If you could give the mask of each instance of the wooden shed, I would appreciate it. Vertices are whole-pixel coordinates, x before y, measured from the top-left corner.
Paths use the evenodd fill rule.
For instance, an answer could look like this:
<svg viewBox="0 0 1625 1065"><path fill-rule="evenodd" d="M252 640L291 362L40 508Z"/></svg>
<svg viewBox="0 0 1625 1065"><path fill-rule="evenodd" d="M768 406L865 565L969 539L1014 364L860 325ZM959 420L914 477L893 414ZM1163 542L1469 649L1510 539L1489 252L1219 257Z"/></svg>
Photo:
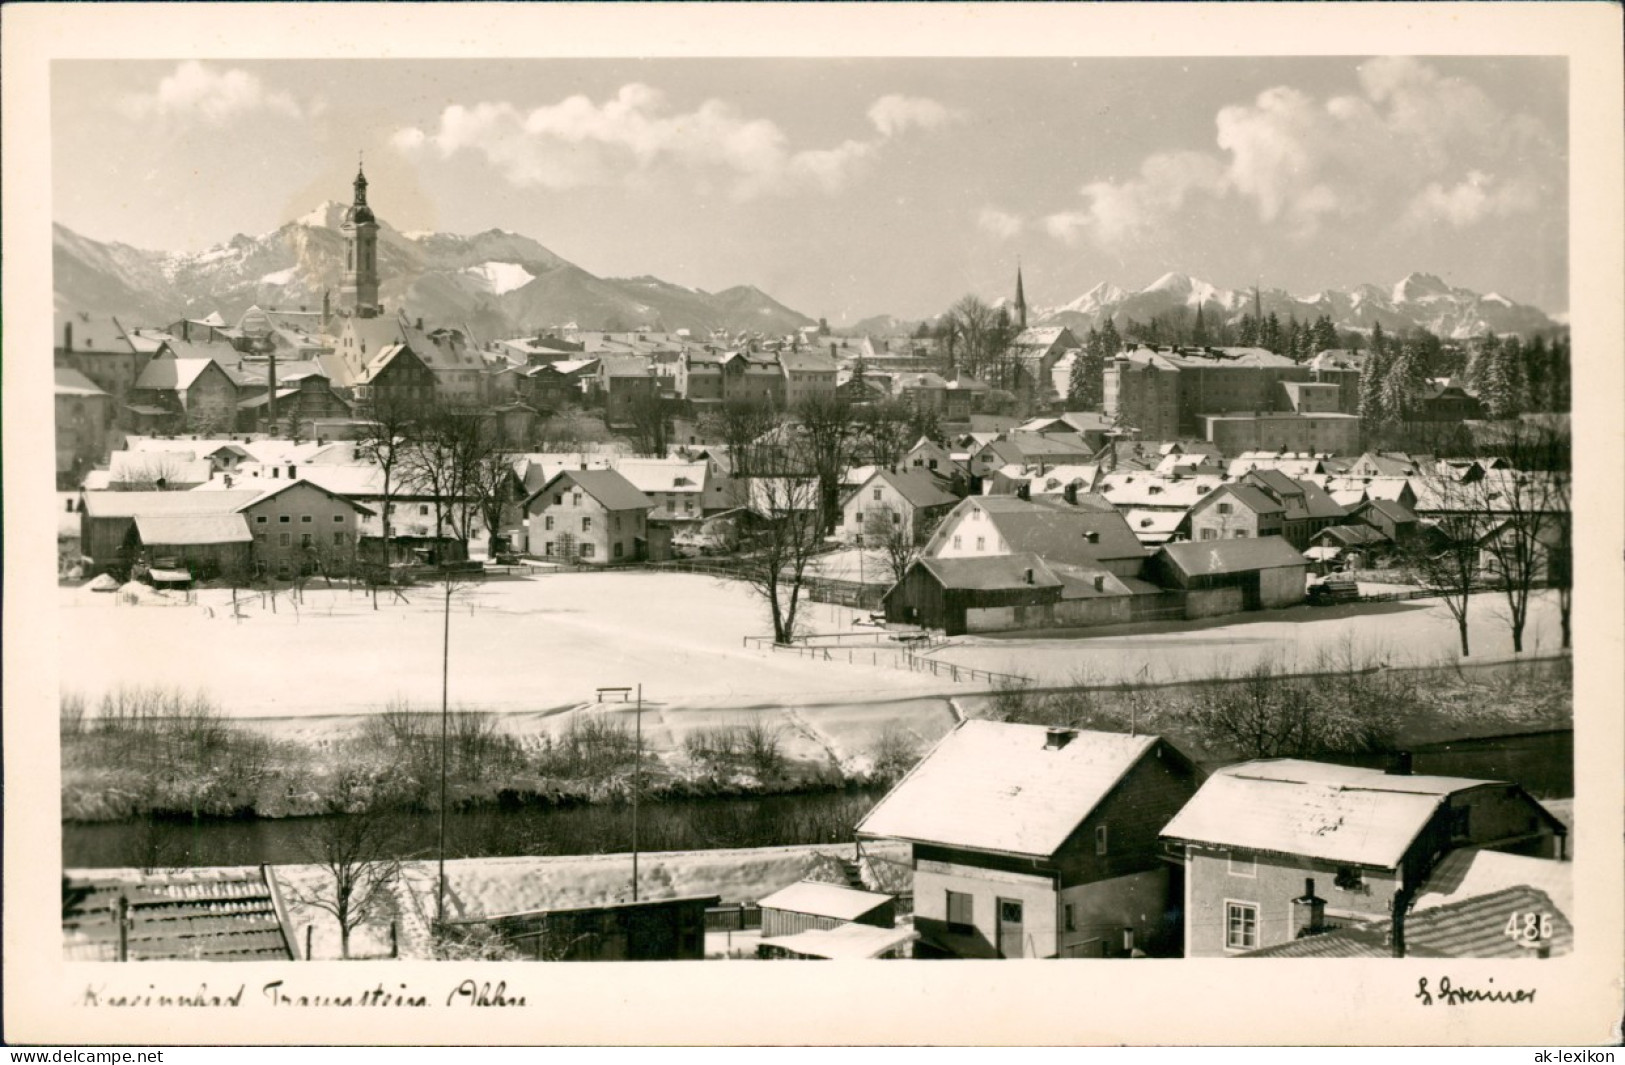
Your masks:
<svg viewBox="0 0 1625 1065"><path fill-rule="evenodd" d="M800 881L760 900L763 939L786 936L809 930L825 930L848 924L858 924L890 929L895 923L895 900L892 896L825 882Z"/></svg>

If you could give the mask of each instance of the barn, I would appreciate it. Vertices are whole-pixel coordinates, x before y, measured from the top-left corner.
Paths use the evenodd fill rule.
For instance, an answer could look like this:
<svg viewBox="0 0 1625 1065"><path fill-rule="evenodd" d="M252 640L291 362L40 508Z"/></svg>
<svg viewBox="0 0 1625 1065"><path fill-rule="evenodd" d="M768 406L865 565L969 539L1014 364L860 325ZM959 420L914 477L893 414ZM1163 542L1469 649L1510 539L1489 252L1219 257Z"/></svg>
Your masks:
<svg viewBox="0 0 1625 1065"><path fill-rule="evenodd" d="M1249 610L1270 609L1295 605L1304 601L1309 560L1280 536L1164 544L1152 561L1156 582L1164 586L1186 592L1186 618L1195 619Z"/></svg>
<svg viewBox="0 0 1625 1065"><path fill-rule="evenodd" d="M763 939L786 936L809 930L826 930L850 923L890 929L895 923L895 899L890 895L862 890L838 884L802 880L760 900Z"/></svg>

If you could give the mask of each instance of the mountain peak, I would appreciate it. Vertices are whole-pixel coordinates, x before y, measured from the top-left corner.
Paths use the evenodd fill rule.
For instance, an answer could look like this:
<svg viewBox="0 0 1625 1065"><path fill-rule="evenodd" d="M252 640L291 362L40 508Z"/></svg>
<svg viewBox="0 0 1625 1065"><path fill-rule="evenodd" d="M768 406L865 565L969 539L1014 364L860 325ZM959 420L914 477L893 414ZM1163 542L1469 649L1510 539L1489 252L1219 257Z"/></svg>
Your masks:
<svg viewBox="0 0 1625 1065"><path fill-rule="evenodd" d="M1190 292L1193 286L1192 279L1186 274L1175 272L1167 272L1141 291L1148 292L1161 291L1173 294L1186 294Z"/></svg>
<svg viewBox="0 0 1625 1065"><path fill-rule="evenodd" d="M329 200L323 202L307 213L293 220L295 224L313 227L321 227L337 229L342 225L348 206L336 201Z"/></svg>
<svg viewBox="0 0 1625 1065"><path fill-rule="evenodd" d="M1449 295L1451 291L1449 286L1440 278L1435 275L1414 271L1394 286L1393 299L1395 303L1409 302L1432 297Z"/></svg>

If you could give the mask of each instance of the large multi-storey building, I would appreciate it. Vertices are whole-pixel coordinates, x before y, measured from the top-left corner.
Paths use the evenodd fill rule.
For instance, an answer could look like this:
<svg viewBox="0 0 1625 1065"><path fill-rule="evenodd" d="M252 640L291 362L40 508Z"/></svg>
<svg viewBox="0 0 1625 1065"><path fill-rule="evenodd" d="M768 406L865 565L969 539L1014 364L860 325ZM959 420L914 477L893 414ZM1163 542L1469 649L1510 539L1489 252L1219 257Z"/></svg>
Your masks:
<svg viewBox="0 0 1625 1065"><path fill-rule="evenodd" d="M1120 354L1107 364L1104 390L1105 412L1118 426L1136 428L1145 439L1197 438L1203 435L1201 415L1282 412L1293 411L1292 401L1282 383L1311 381L1311 368L1259 348L1136 348Z"/></svg>

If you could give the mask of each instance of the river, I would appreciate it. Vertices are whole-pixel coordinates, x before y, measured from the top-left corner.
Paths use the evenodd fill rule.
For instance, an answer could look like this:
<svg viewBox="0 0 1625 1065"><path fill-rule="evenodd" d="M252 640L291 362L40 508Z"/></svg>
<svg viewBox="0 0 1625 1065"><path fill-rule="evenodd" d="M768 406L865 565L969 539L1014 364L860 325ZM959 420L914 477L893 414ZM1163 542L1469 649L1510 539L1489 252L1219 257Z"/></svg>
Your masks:
<svg viewBox="0 0 1625 1065"><path fill-rule="evenodd" d="M855 825L880 797L881 791L855 789L755 797L687 798L644 804L639 811L639 845L644 850L695 850L851 841ZM305 846L314 818L63 823L63 858L65 868L166 867L299 863L313 860ZM447 814L448 858L626 852L632 849L631 807L623 805L580 805L561 807L488 808ZM1413 748L1414 773L1519 781L1535 798L1565 798L1573 796L1573 732L1565 730L1419 745ZM435 853L440 818L433 812L405 815L398 839L400 857L428 857ZM1328 761L1376 767L1390 764L1384 756L1330 755Z"/></svg>

